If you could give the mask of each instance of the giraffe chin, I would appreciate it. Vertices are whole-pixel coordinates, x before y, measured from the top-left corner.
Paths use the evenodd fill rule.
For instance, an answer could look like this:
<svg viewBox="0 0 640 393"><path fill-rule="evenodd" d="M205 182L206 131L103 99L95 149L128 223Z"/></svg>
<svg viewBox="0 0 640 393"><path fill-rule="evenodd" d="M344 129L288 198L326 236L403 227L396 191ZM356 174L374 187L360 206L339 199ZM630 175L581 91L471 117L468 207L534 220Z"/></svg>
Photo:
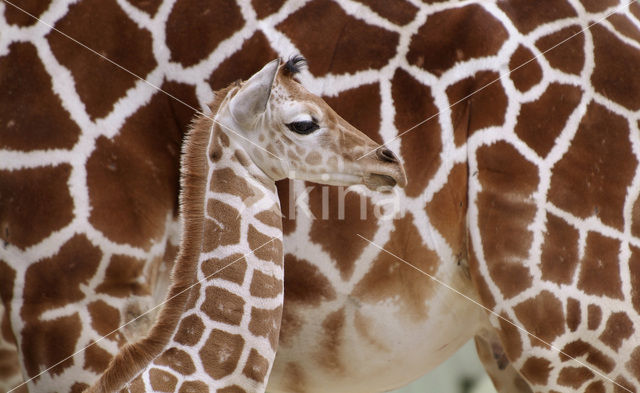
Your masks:
<svg viewBox="0 0 640 393"><path fill-rule="evenodd" d="M397 185L403 188L404 184L398 182L395 178L389 175L372 173L365 176L363 182L366 187L373 191L385 193L391 192L392 188Z"/></svg>

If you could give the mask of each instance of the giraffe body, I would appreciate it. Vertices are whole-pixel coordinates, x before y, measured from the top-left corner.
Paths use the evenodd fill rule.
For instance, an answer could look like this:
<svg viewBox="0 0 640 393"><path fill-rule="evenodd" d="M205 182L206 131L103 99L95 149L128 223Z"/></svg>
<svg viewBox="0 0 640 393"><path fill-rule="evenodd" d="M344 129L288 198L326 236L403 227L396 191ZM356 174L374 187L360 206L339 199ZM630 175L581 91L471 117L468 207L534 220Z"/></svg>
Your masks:
<svg viewBox="0 0 640 393"><path fill-rule="evenodd" d="M324 391L327 379L336 384L329 391L377 391L399 386L424 373L448 351L487 328L489 320L463 300L353 235L355 231L438 277L509 319L630 389L640 390L635 366L637 354L636 269L638 78L631 70L638 64L640 10L635 2L584 33L577 34L622 5L622 1L546 0L534 6L524 0L486 1L399 2L394 10L354 1L285 2L267 6L259 1L219 2L193 7L194 1L145 2L102 1L98 13L96 1L35 7L30 11L135 71L192 106L204 107L216 90L239 78L246 78L272 57L300 52L310 60L310 72L301 76L303 82L374 139L387 141L431 116L436 116L390 144L405 165L409 183L401 195L406 212L392 221L359 218L359 195L346 196L344 220L334 199L327 220L322 220L322 188L314 188L298 206L296 220L284 221L285 303L279 352L271 378L273 391ZM54 356L26 352L20 363L26 377L49 366L129 319L124 298L134 294L143 305L150 300L155 274L175 230L178 140L193 113L55 35L4 3L0 44L0 75L20 75L39 84L18 90L15 77L1 80L5 91L22 91L23 95L3 95L3 109L15 102L32 102L26 91L36 94L50 120L44 125L28 113L22 118L1 114L4 130L46 129L49 134L16 133L2 140L2 190L20 190L25 200L5 191L1 204L13 208L0 214L0 235L8 244L0 249L1 293L6 309L1 338L22 347L31 321L45 321L40 336L45 338L64 323L82 331L65 340ZM534 391L615 391L612 385L492 317L491 322L509 358L531 383ZM101 254L89 271L75 274L82 290L26 315L24 286L29 271L53 259L65 264L71 251L98 249ZM127 337L100 342L101 351L79 356L29 386L34 392L72 375L83 375L90 384ZM144 266L113 286L99 286L121 267L123 256ZM109 176L110 166L133 168L134 177L117 181ZM446 310L451 321L446 330L430 319L433 310ZM538 304L554 314L554 324L544 325L535 317ZM97 190L127 190L103 200ZM116 49L136 43L136 51L120 52L104 43L114 43ZM109 311L98 324L93 317L95 308ZM501 372L489 355L491 374L498 379ZM285 207L297 196L279 192ZM153 173L146 184L138 183L145 173ZM316 218L300 214L306 205ZM122 150L133 141L141 149ZM38 204L37 195L46 196L48 204ZM90 77L98 66L101 78ZM467 260L471 279L464 278ZM597 287L608 278L611 286ZM102 38L91 35L94 26Z"/></svg>

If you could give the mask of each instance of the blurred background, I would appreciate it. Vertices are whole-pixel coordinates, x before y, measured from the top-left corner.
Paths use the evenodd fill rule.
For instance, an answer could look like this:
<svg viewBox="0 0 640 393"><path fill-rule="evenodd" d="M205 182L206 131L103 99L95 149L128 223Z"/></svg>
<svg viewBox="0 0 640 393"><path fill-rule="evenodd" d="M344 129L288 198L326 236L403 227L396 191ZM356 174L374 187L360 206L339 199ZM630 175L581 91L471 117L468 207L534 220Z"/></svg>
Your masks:
<svg viewBox="0 0 640 393"><path fill-rule="evenodd" d="M497 393L477 356L473 339L465 345L453 356L430 373L419 379L404 388L392 391L391 393Z"/></svg>

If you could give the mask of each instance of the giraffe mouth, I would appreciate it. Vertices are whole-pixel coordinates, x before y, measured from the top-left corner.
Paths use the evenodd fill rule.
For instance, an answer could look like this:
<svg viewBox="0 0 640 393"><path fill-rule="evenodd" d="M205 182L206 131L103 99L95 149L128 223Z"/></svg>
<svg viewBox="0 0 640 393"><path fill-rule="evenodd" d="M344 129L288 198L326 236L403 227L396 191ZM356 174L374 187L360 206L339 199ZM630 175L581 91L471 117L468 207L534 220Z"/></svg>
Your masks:
<svg viewBox="0 0 640 393"><path fill-rule="evenodd" d="M398 184L398 181L394 177L384 174L372 173L364 176L364 183L369 189L373 191L386 192L390 192L392 188Z"/></svg>

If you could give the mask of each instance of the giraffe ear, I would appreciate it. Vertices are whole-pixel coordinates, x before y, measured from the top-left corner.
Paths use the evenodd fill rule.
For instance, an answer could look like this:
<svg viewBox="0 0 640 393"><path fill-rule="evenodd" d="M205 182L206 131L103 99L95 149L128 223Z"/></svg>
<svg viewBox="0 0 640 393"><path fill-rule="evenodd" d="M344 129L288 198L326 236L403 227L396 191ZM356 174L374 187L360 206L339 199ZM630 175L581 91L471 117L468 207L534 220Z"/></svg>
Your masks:
<svg viewBox="0 0 640 393"><path fill-rule="evenodd" d="M247 81L241 89L231 100L229 104L230 111L237 123L246 124L252 121L266 110L267 105L280 63L280 59L276 59L267 64Z"/></svg>

